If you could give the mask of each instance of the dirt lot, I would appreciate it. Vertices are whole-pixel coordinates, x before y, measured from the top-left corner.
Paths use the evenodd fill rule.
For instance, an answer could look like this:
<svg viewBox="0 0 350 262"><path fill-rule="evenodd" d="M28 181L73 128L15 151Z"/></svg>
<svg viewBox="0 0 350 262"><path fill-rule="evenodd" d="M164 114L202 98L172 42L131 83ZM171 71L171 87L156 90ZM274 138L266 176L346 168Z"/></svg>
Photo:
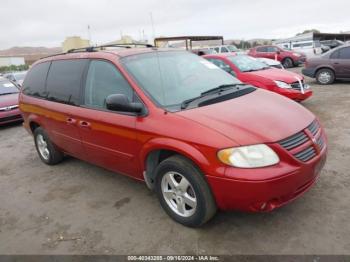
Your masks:
<svg viewBox="0 0 350 262"><path fill-rule="evenodd" d="M199 229L189 229L173 222L162 210L155 197L143 184L75 159L68 159L59 165L51 167L43 165L34 149L32 139L20 125L14 125L0 129L0 254L202 254L350 254L350 227L349 223L350 209L350 157L350 83L340 83L325 87L318 86L313 80L307 79L314 89L314 96L303 104L320 118L326 129L329 139L329 157L318 184L302 197L287 206L268 214L220 213L207 225Z"/></svg>

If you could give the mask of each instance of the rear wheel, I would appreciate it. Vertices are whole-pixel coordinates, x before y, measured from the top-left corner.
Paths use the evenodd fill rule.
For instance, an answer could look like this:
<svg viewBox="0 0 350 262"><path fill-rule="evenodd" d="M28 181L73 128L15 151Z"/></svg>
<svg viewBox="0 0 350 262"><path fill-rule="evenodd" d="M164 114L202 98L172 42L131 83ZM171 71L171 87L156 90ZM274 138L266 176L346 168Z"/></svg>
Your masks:
<svg viewBox="0 0 350 262"><path fill-rule="evenodd" d="M284 59L282 63L282 64L284 67L285 68L292 68L294 65L294 63L292 59L287 57L287 58Z"/></svg>
<svg viewBox="0 0 350 262"><path fill-rule="evenodd" d="M325 68L318 70L316 76L316 80L319 84L324 85L332 84L334 82L335 78L334 72L332 70Z"/></svg>
<svg viewBox="0 0 350 262"><path fill-rule="evenodd" d="M160 163L156 170L156 192L160 203L169 216L179 223L191 227L196 227L203 224L213 217L216 212L216 205L209 187L200 171L195 167L191 161L179 155L175 155L167 159Z"/></svg>
<svg viewBox="0 0 350 262"><path fill-rule="evenodd" d="M50 165L54 165L59 163L63 160L64 154L60 151L53 145L44 129L40 127L39 127L34 130L34 140L37 151L39 155L39 156L44 163Z"/></svg>

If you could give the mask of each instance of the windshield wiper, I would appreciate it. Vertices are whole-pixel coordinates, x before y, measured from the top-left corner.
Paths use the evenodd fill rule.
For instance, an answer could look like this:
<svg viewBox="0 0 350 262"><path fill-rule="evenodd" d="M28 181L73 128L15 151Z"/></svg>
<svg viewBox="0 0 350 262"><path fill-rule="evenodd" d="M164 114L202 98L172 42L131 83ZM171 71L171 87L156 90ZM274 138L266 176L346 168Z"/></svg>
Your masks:
<svg viewBox="0 0 350 262"><path fill-rule="evenodd" d="M236 84L224 84L214 88L208 90L201 93L200 96L185 100L181 103L181 109L185 109L191 102L204 97L208 95L218 93L231 88L234 87L241 85L246 85L242 83L238 83Z"/></svg>
<svg viewBox="0 0 350 262"><path fill-rule="evenodd" d="M7 93L0 93L0 95L6 95L13 94L17 94L19 92L9 92Z"/></svg>

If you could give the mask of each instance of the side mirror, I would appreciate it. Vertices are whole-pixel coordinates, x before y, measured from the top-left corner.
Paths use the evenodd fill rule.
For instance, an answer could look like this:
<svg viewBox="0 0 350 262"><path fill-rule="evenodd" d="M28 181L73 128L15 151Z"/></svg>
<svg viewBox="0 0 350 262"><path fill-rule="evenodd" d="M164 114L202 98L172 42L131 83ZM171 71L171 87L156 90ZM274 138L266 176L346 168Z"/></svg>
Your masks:
<svg viewBox="0 0 350 262"><path fill-rule="evenodd" d="M140 103L134 103L130 102L127 96L123 94L112 94L107 97L106 102L107 109L114 111L126 112L141 113L143 109L143 105Z"/></svg>

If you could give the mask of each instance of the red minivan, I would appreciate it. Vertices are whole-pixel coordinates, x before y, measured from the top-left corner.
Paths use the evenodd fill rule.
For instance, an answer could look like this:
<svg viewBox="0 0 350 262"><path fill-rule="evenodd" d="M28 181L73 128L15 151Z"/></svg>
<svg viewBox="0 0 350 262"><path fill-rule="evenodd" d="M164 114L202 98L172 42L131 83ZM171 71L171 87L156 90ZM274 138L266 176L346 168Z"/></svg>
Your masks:
<svg viewBox="0 0 350 262"><path fill-rule="evenodd" d="M241 81L248 84L271 91L278 93L296 101L302 101L308 98L312 95L312 92L309 85L304 82L304 77L296 73L281 69L271 67L262 62L261 62L254 58L246 55L226 54L211 54L203 56L206 59L236 77Z"/></svg>
<svg viewBox="0 0 350 262"><path fill-rule="evenodd" d="M170 217L181 224L192 227L201 225L210 219L218 210L270 211L287 203L300 196L314 184L326 159L327 141L323 128L315 116L302 106L282 96L244 84L203 58L182 50L149 48L100 48L73 51L42 59L35 63L26 77L20 97L20 108L24 117L24 126L33 136L38 154L44 163L51 165L61 162L66 154L144 182L157 194L161 205Z"/></svg>

